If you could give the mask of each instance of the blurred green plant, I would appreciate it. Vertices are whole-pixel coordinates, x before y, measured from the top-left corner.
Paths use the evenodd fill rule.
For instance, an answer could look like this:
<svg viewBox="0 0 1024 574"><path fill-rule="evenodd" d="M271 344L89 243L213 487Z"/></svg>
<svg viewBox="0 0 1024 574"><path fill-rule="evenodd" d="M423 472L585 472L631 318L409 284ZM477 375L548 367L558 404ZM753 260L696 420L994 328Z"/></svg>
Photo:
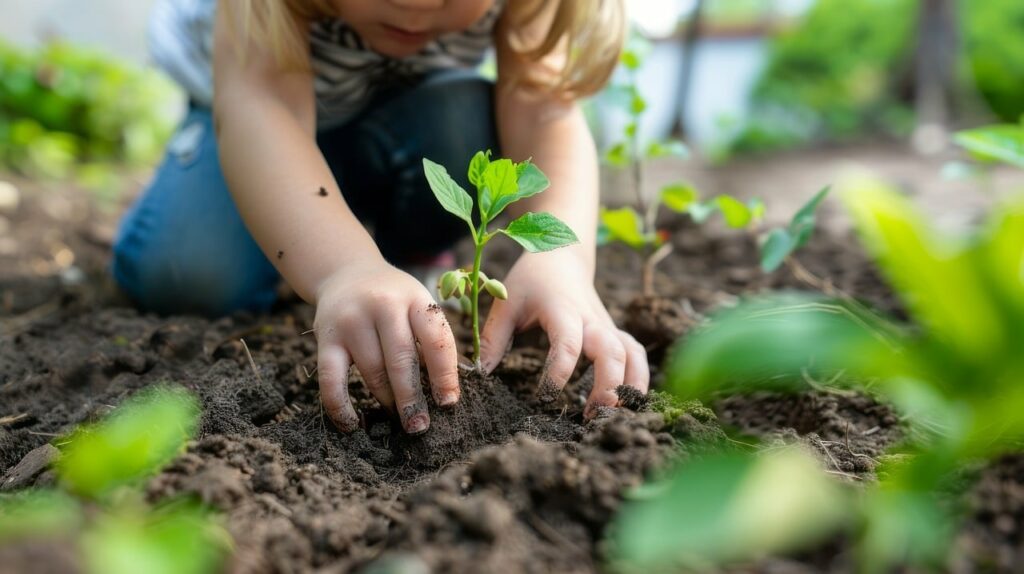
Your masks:
<svg viewBox="0 0 1024 574"><path fill-rule="evenodd" d="M621 101L630 116L623 130L622 139L603 154L605 163L617 169L629 170L630 184L635 198L634 205L615 209L601 208L599 237L600 243L621 242L636 251L643 259L641 283L643 297L654 296L654 272L657 264L672 252L669 232L656 228L659 209L663 206L679 214L688 214L696 223L702 223L717 212L721 212L727 225L733 228L749 228L757 224L763 216L766 207L760 199L754 199L745 203L731 196L723 194L701 202L697 189L691 184L684 182L673 182L663 187L655 198L649 197L644 188L644 162L667 157L686 158L690 153L683 142L676 140L652 141L643 146L638 133L640 122L647 108L647 102L638 87L637 75L649 46L636 36L620 58L627 79L624 83L609 88L609 93Z"/></svg>
<svg viewBox="0 0 1024 574"><path fill-rule="evenodd" d="M89 573L133 574L137 572L199 574L217 571L231 540L207 509L192 500L174 500L152 507L145 502L141 483L180 453L195 431L200 410L194 398L183 390L158 387L140 393L129 399L102 422L82 426L56 442L62 449L55 466L61 490L35 490L0 499L0 543L35 537L77 536L83 565Z"/></svg>
<svg viewBox="0 0 1024 574"><path fill-rule="evenodd" d="M907 416L915 431L905 447L911 456L894 458L878 469L879 481L858 499L850 526L856 534L857 555L862 572L881 572L905 564L939 568L949 551L956 511L939 500L967 464L987 460L1021 447L1024 433L1024 356L1019 349L1024 337L1024 199L1018 197L995 209L981 230L967 237L951 237L932 228L910 202L880 182L864 180L846 185L840 193L867 248L901 298L914 324L898 324L849 301L832 301L817 296L787 295L752 300L716 315L710 324L689 336L668 365L670 389L683 399L706 399L720 393L805 389L808 379L836 379L839 385L854 386L863 381ZM818 510L811 509L807 519L819 519ZM740 477L748 470L732 470Z"/></svg>
<svg viewBox="0 0 1024 574"><path fill-rule="evenodd" d="M772 42L768 64L752 95L752 118L730 145L732 152L753 152L774 150L819 139L844 140L870 133L882 133L904 137L912 127L912 112L899 96L897 86L899 71L909 65L917 3L913 0L819 0L795 29L781 35Z"/></svg>
<svg viewBox="0 0 1024 574"><path fill-rule="evenodd" d="M1024 169L1024 117L1019 124L1007 124L986 126L962 131L956 134L954 141L968 152L973 159L984 164L1003 163Z"/></svg>
<svg viewBox="0 0 1024 574"><path fill-rule="evenodd" d="M966 53L967 66L977 89L995 113L1004 121L1015 122L1024 114L1024 4L1016 0L961 0L959 7L963 14L960 20L962 28L963 48Z"/></svg>
<svg viewBox="0 0 1024 574"><path fill-rule="evenodd" d="M97 52L58 42L33 51L24 50L0 41L0 163L33 177L65 179L75 177L87 186L101 187L110 185L112 166L120 164L145 165L156 161L173 129L173 114L177 91L171 82L153 70L135 68Z"/></svg>
<svg viewBox="0 0 1024 574"><path fill-rule="evenodd" d="M769 151L794 147L817 141L842 141L874 134L904 138L913 130L914 117L908 84L912 69L920 3L914 0L819 0L796 27L773 40L767 66L752 95L752 113L722 154ZM1024 112L1024 4L1016 0L956 1L958 30L962 39L958 81L981 94L992 110L1005 121L1017 121Z"/></svg>
<svg viewBox="0 0 1024 574"><path fill-rule="evenodd" d="M824 474L811 456L794 446L757 453L730 452L713 454L682 463L664 479L647 484L627 494L627 502L610 527L613 540L612 563L618 571L657 572L704 571L719 563L747 559L769 553L794 549L828 535L842 520L850 502L848 495Z"/></svg>

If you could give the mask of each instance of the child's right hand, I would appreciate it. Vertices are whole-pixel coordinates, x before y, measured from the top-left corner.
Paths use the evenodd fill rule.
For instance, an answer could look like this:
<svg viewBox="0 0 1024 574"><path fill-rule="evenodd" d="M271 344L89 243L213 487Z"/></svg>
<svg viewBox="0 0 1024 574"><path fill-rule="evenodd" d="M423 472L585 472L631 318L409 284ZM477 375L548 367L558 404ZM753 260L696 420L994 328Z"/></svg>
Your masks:
<svg viewBox="0 0 1024 574"><path fill-rule="evenodd" d="M360 423L348 394L348 371L353 362L359 370L368 389L383 406L399 416L406 432L416 434L426 431L430 422L426 401L422 392L419 361L421 353L426 365L435 402L443 407L455 404L460 396L456 345L453 334L444 314L425 287L413 277L393 267L377 256L363 263L349 265L328 277L317 291L314 328L318 344L318 376L322 402L335 425L345 433L356 429Z"/></svg>

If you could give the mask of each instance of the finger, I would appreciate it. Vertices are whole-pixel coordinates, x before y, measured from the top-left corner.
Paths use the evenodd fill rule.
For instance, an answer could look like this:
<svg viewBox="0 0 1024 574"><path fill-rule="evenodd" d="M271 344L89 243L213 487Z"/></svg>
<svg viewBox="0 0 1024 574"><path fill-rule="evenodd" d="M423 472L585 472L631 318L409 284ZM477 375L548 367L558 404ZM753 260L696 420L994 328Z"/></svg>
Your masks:
<svg viewBox="0 0 1024 574"><path fill-rule="evenodd" d="M616 334L614 327L603 325L592 325L585 328L583 350L587 357L594 362L595 382L584 410L584 417L592 418L600 406L615 407L619 401L615 389L624 382L627 358L625 346Z"/></svg>
<svg viewBox="0 0 1024 574"><path fill-rule="evenodd" d="M481 337L481 362L485 373L491 373L500 363L508 349L514 333L516 324L516 309L513 304L505 301L496 300L493 304L486 320Z"/></svg>
<svg viewBox="0 0 1024 574"><path fill-rule="evenodd" d="M367 389L383 407L395 413L395 400L389 382L379 338L377 336L375 326L369 322L346 330L350 335L344 339L344 344L361 375Z"/></svg>
<svg viewBox="0 0 1024 574"><path fill-rule="evenodd" d="M423 303L411 311L410 322L414 334L419 343L422 358L426 365L435 401L439 406L450 406L458 401L460 394L457 351L454 336L442 309L435 304Z"/></svg>
<svg viewBox="0 0 1024 574"><path fill-rule="evenodd" d="M317 355L317 374L322 403L329 417L338 430L348 433L356 430L359 426L359 419L351 402L348 390L348 376L350 364L350 360L346 352L340 346L323 344L318 346Z"/></svg>
<svg viewBox="0 0 1024 574"><path fill-rule="evenodd" d="M395 313L393 308L381 312L378 316L378 333L385 359L385 366L399 416L406 432L410 434L421 434L429 428L430 420L426 401L422 392L418 353L407 313Z"/></svg>
<svg viewBox="0 0 1024 574"><path fill-rule="evenodd" d="M650 379L650 371L646 349L634 338L629 334L623 331L618 332L620 341L622 342L627 354L624 384L632 387L644 393L648 392Z"/></svg>
<svg viewBox="0 0 1024 574"><path fill-rule="evenodd" d="M540 322L550 341L550 349L541 375L536 398L542 402L551 402L555 400L574 371L580 355L583 344L583 328L581 320L576 316L559 311L553 311L542 316Z"/></svg>

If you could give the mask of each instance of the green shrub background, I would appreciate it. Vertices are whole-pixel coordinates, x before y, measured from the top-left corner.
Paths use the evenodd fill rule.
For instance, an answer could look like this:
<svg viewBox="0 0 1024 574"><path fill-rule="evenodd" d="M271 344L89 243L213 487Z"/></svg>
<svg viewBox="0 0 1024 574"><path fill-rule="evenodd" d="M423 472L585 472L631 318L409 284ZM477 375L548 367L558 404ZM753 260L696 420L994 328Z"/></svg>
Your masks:
<svg viewBox="0 0 1024 574"><path fill-rule="evenodd" d="M908 80L912 78L919 0L820 0L797 26L772 41L768 64L753 93L751 117L731 146L733 152L765 151L820 141L842 141L870 135L906 136L914 122ZM1006 120L1016 121L1024 111L1024 3L1019 0L960 0L957 17L964 58L958 71L959 81L973 83L995 113Z"/></svg>

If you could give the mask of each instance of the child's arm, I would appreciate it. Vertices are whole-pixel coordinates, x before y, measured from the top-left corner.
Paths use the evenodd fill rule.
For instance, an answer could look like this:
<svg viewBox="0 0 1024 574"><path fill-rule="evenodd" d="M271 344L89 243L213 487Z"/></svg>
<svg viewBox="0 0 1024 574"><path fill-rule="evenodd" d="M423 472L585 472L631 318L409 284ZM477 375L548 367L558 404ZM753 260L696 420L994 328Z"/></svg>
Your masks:
<svg viewBox="0 0 1024 574"><path fill-rule="evenodd" d="M499 54L499 83L496 112L503 154L517 161L530 157L550 177L551 190L514 205L510 210L551 212L571 226L580 239L580 244L548 253L524 254L510 271L505 281L511 298L507 301L496 301L488 317L482 337L482 359L485 366L492 368L498 363L514 331L540 325L547 333L552 345L538 391L542 397L558 393L573 371L581 352L595 362L595 386L589 398L586 413L592 415L596 406L614 406L618 400L614 389L623 383L646 392L650 380L645 348L615 325L593 287L598 207L598 167L595 146L582 113L576 104L528 93L521 89L507 89L500 84L501 74L518 63Z"/></svg>
<svg viewBox="0 0 1024 574"><path fill-rule="evenodd" d="M418 281L386 263L368 233L344 202L333 176L315 142L315 107L312 75L308 72L282 71L269 51L249 41L248 47L235 42L231 26L240 31L241 22L228 22L233 12L220 2L215 35L215 122L223 171L240 214L262 250L302 298L316 305L315 333L318 341L318 374L323 402L335 423L344 430L352 430L358 421L348 397L347 382L348 368L354 361L373 393L383 405L399 412L407 432L422 432L430 424L420 386L417 339L421 342L423 355L438 404L454 404L459 395L455 340L443 316L427 310L434 299ZM295 19L295 26L304 31L307 23Z"/></svg>

